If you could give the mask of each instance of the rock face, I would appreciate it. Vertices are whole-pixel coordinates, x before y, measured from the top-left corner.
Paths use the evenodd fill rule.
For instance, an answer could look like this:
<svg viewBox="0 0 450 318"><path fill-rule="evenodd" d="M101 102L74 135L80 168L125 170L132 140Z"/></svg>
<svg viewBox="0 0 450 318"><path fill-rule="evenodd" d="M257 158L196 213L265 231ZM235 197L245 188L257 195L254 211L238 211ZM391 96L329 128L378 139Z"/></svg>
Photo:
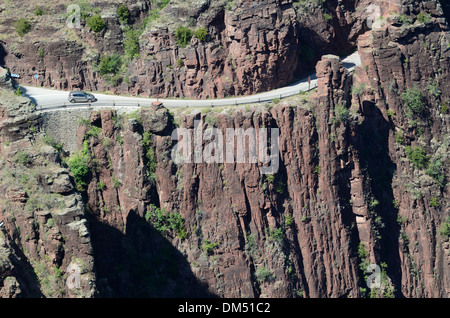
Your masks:
<svg viewBox="0 0 450 318"><path fill-rule="evenodd" d="M0 88L0 219L3 224L0 230L0 297L93 297L96 291L96 282L91 242L86 220L83 200L80 194L76 193L67 169L62 167L60 154L52 147L44 143L45 137L39 131L40 117L28 99L15 96L10 89ZM66 283L70 279L74 280L72 284Z"/></svg>
<svg viewBox="0 0 450 318"><path fill-rule="evenodd" d="M6 93L0 98L0 141L2 152L0 175L0 216L6 225L0 236L0 295L6 297L29 296L86 296L196 297L448 297L450 292L449 253L449 118L450 86L449 31L441 10L435 1L405 2L399 7L381 6L380 12L395 12L369 30L357 21L351 27L348 14L358 6L369 6L372 1L342 1L332 20L348 27L342 34L359 34L355 30L368 31L359 36L358 46L363 64L350 75L336 55L324 55L316 66L318 91L273 104L175 114L158 104L128 115L120 115L114 110L95 111L78 129L78 151L65 161L79 159L82 164L69 172L59 164L61 157L53 148L38 142L39 117L25 99ZM212 127L224 132L229 128L253 129L260 134L266 128L279 129L279 169L272 175L261 174L262 163L243 162L175 162L172 152L182 141L199 132L207 135ZM278 30L292 30L291 14L301 12L289 1L255 1L253 8L246 2L235 1L237 16L206 1L190 12L212 12L213 22L226 21L220 35L211 31L211 36L226 38L227 48L235 47L233 59L243 61L241 53L254 52L262 40L250 21L257 18L278 25ZM201 73L199 48L211 45L201 43L176 52L193 54L185 59L184 66L198 78ZM165 42L170 49L154 46L155 54L168 53L175 62L172 34L156 28L147 30L146 36ZM250 69L256 90L261 69L254 62L233 75L242 75L241 82L233 81L231 90L240 90ZM81 275L80 289L53 288L78 271ZM274 32L271 43L287 54L282 44L290 35ZM293 62L296 58L276 56L279 69ZM376 270L379 286L371 289L366 279ZM199 146L212 152L213 142L205 137ZM189 89L203 89L215 81L192 84ZM151 68L134 61L143 72L150 72ZM163 84L154 89L160 92L174 86ZM164 10L187 10L182 6L171 6ZM36 278L51 277L36 285ZM246 31L242 35L237 28L238 23ZM206 20L209 16L200 14L199 21ZM224 19L216 19L221 9Z"/></svg>
<svg viewBox="0 0 450 318"><path fill-rule="evenodd" d="M194 38L192 44L185 48L179 48L171 28L152 28L143 35L146 43L142 50L146 56L132 65L131 74L139 72L137 78L130 78L137 93L148 93L153 96L180 96L205 98L210 97L244 94L251 92L263 91L292 81L294 74L290 69L298 64L299 47L297 30L296 13L291 4L282 6L276 1L237 1L233 10L229 10L220 2L208 4L207 12L198 12L197 25L207 27L209 34L209 41L201 42ZM184 11L168 7L163 11L170 15L186 15Z"/></svg>
<svg viewBox="0 0 450 318"><path fill-rule="evenodd" d="M394 1L382 2L369 0L321 1L264 0L252 1L224 1L173 0L162 10L157 3L144 0L127 1L127 6L130 12L129 25L122 25L116 12L119 0L100 1L80 8L82 17L99 12L105 22L106 28L96 33L88 25L86 18L81 19L79 28L68 28L66 14L63 19L60 14L67 11L63 4L56 4L46 8L44 15L35 17L30 33L17 38L13 20L5 14L2 18L2 33L6 35L0 42L0 64L6 64L12 72L21 75L21 84L33 84L67 90L78 89L119 92L128 94L158 97L210 98L252 94L287 85L295 79L310 74L321 55L331 53L342 56L356 48L358 36L376 25L384 23L386 17L396 14L397 21L410 17L424 19L420 12L435 12L431 15L443 20L443 11L436 1ZM194 36L185 45L180 44L176 36L176 31L179 26L187 27L191 33L203 28L207 33L206 37ZM112 67L114 71L102 75L100 68L101 61L117 54L124 57L120 64ZM28 9L26 1L20 0L8 5ZM448 12L448 5L442 0L442 7ZM129 51L134 48L138 50L130 55ZM4 12L8 9L5 3Z"/></svg>
<svg viewBox="0 0 450 318"><path fill-rule="evenodd" d="M121 70L113 74L100 75L98 65L102 57L126 53L130 45L126 27L120 24L115 10L118 4L113 0L107 2L93 2L92 7L101 12L107 28L99 32L93 32L82 18L81 27L71 29L64 25L66 19L58 18L58 14L67 10L61 5L52 6L43 16L37 16L30 33L21 38L10 36L1 41L0 59L5 61L11 71L22 76L21 84L34 84L61 89L107 90L158 97L174 97L207 98L249 94L265 91L285 85L313 70L315 63L323 53L345 54L356 47L356 38L364 29L364 23L360 20L354 0L344 4L285 1L274 0L266 1L222 1L173 0L162 11L150 1L134 0L126 3L131 13L131 27L139 33L139 57L131 57L124 60ZM185 48L179 44L175 34L178 26L187 26L192 32L204 27L208 34L205 39L194 36ZM2 32L11 35L15 33L12 22L5 19ZM147 26L142 30L143 17L147 17ZM82 7L82 15L92 13ZM39 39L33 40L33 34L39 34ZM35 74L39 75L39 80L34 79Z"/></svg>
<svg viewBox="0 0 450 318"><path fill-rule="evenodd" d="M372 136L377 134L383 141L379 148L365 158L373 170L372 180L375 196L392 199L393 204L385 209L382 215L383 219L391 219L396 215L398 225L382 229L386 233L385 244L392 247L380 251L389 265L399 269L394 276L395 281L401 282L403 294L407 297L440 297L449 293L448 265L448 243L444 242L446 236L437 235L448 220L447 186L448 170L448 105L450 98L448 90L449 46L450 41L447 24L437 18L436 23L428 22L411 25L388 25L360 38L359 44L361 55L365 69L360 68L356 73L355 78L366 89L353 102L357 103L359 108L369 114L364 125ZM410 153L411 149L424 151L423 163L413 158ZM435 4L427 3L430 16L441 16ZM410 101L411 96L419 97L420 101L415 105L420 108L413 110L413 105ZM371 143L371 138L365 138L366 142ZM361 222L361 228L367 222Z"/></svg>
<svg viewBox="0 0 450 318"><path fill-rule="evenodd" d="M360 37L359 48L364 64L351 76L335 55L325 55L317 65L318 91L313 95L270 108L244 108L217 113L213 110L184 116L175 119L180 128L195 129L195 120L202 120L202 132L213 126L224 131L228 128L279 128L280 168L274 176L262 175L258 164L246 163L174 163L171 156L175 143L170 136L175 126L166 110L155 107L127 119L107 110L94 114L88 126L80 130L79 147L86 144L99 169L87 183L88 204L98 221L91 234L100 241L109 240L125 254L135 255L134 259L124 260L111 253L101 252L98 274L112 294L123 295L128 289L139 290L142 295L182 295L187 282L191 283L190 295L213 295L224 297L447 297L450 285L448 270L448 172L448 82L449 55L447 25L439 22L437 6L428 5L429 22L401 23L391 20ZM379 265L381 288L369 289L365 279L369 264ZM120 279L107 265L112 261L120 264ZM88 133L95 125L102 130L95 137ZM420 104L413 106L410 96L419 96ZM106 226L113 232L107 238L102 236ZM161 246L167 247L165 258L161 259ZM148 263L154 269L150 274L144 271ZM179 217L183 218L182 225L171 222Z"/></svg>

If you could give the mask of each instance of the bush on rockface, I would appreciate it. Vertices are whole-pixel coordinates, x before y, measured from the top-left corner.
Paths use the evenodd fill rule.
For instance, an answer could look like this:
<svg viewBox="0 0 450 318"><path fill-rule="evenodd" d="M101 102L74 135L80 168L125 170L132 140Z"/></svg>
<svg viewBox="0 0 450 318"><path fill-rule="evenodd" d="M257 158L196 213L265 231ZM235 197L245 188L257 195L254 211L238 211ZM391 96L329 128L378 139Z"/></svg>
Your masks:
<svg viewBox="0 0 450 318"><path fill-rule="evenodd" d="M84 187L86 186L90 170L90 163L91 159L88 144L86 139L83 144L83 150L76 153L66 160L67 165L74 177L76 185L78 191L84 191Z"/></svg>
<svg viewBox="0 0 450 318"><path fill-rule="evenodd" d="M106 28L106 23L104 19L98 14L88 18L86 24L95 32L100 32Z"/></svg>
<svg viewBox="0 0 450 318"><path fill-rule="evenodd" d="M198 28L194 33L194 35L199 41L204 42L206 41L208 36L208 32L206 28Z"/></svg>
<svg viewBox="0 0 450 318"><path fill-rule="evenodd" d="M130 22L130 18L131 16L130 12L125 4L119 4L119 5L116 12L117 15L120 23L123 24L127 24Z"/></svg>
<svg viewBox="0 0 450 318"><path fill-rule="evenodd" d="M423 169L428 167L429 158L426 153L424 149L418 146L416 147L407 146L405 150L407 158L413 163L415 167L419 169Z"/></svg>
<svg viewBox="0 0 450 318"><path fill-rule="evenodd" d="M407 113L408 117L412 118L417 117L423 117L425 112L425 97L421 90L417 87L413 87L415 88L407 89L401 96L404 103L407 108Z"/></svg>
<svg viewBox="0 0 450 318"><path fill-rule="evenodd" d="M18 20L16 24L16 31L19 36L23 37L23 36L31 31L31 25L29 21L25 18L22 18Z"/></svg>
<svg viewBox="0 0 450 318"><path fill-rule="evenodd" d="M177 40L177 44L184 48L191 40L193 36L193 33L191 29L187 27L180 26L176 29L175 34L175 36Z"/></svg>

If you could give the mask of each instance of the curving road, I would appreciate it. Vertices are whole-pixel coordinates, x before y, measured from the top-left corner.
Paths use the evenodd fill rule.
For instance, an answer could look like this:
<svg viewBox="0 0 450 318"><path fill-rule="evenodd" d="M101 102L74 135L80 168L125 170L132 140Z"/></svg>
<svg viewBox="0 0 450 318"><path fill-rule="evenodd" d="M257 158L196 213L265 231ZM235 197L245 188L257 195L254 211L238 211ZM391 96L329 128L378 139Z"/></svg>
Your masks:
<svg viewBox="0 0 450 318"><path fill-rule="evenodd" d="M112 107L118 106L125 107L133 107L148 106L157 99L148 98L128 97L115 95L95 94L97 101L91 104L81 103L71 104L68 100L68 92L37 87L21 86L25 95L35 102L38 110L45 111L49 111L65 109L75 109L85 107L99 107L97 106ZM281 88L270 91L249 96L237 97L222 99L196 100L180 99L158 99L167 107L197 107L220 106L227 106L243 104L249 104L270 101L278 98L280 99L296 95L303 91L307 91L317 87L317 76L313 74L297 82ZM356 52L342 60L343 66L352 72L355 67L361 64L360 55ZM311 84L308 83L308 78L311 78Z"/></svg>

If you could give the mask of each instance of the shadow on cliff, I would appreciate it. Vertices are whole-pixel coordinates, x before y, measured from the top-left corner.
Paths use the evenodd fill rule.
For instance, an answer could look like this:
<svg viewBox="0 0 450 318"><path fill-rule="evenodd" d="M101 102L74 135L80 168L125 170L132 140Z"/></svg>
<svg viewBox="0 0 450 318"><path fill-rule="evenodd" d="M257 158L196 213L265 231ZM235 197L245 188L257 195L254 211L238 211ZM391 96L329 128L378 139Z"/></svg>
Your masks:
<svg viewBox="0 0 450 318"><path fill-rule="evenodd" d="M0 41L0 67L6 67L5 62L5 58L7 54L7 53L2 43Z"/></svg>
<svg viewBox="0 0 450 318"><path fill-rule="evenodd" d="M379 108L372 102L365 101L362 106L365 119L359 127L359 134L361 137L359 147L362 165L366 170L369 178L368 182L373 196L369 204L372 211L372 229L378 232L380 237L376 243L376 249L379 253L376 261L380 263L384 262L388 265L386 270L394 285L396 290L396 297L402 297L401 290L401 261L399 251L399 241L400 227L397 222L397 217L398 211L394 204L394 198L392 186L393 175L396 169L396 165L391 159L389 155L389 140L390 124L383 116Z"/></svg>
<svg viewBox="0 0 450 318"><path fill-rule="evenodd" d="M208 285L200 283L192 272L186 259L173 245L142 218L134 213L130 212L125 233L124 233L109 225L101 222L91 214L89 219L97 279L98 297L103 298L181 298L216 297L208 291Z"/></svg>
<svg viewBox="0 0 450 318"><path fill-rule="evenodd" d="M326 40L323 34L321 35L312 28L313 26L308 27L300 26L298 30L300 46L300 51L298 63L296 70L293 77L297 80L316 72L316 65L320 60L323 55L330 54L341 56L346 56L354 52L356 48L356 44L352 43L348 38L351 31L350 25L345 27L339 26L340 32L335 33L336 38L330 42ZM344 65L347 63L344 63L343 67L349 67L354 65ZM364 30L360 30L357 34L362 34Z"/></svg>
<svg viewBox="0 0 450 318"><path fill-rule="evenodd" d="M15 276L19 283L22 290L22 297L31 298L41 298L45 297L41 290L40 283L35 271L28 258L24 253L21 247L17 244L15 239L13 239L4 231L5 236L8 241L12 251L14 251L9 257L9 259L14 266L12 276Z"/></svg>
<svg viewBox="0 0 450 318"><path fill-rule="evenodd" d="M441 5L444 12L444 15L448 23L450 23L450 3L448 3L448 0L440 0Z"/></svg>

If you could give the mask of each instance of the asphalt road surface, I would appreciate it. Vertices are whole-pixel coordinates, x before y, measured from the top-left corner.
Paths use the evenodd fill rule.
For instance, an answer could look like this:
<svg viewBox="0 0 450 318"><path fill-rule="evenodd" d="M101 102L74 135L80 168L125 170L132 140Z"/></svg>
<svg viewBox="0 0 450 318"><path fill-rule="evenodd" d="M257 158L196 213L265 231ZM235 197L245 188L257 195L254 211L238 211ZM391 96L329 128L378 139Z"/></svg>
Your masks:
<svg viewBox="0 0 450 318"><path fill-rule="evenodd" d="M25 96L29 97L36 105L38 110L47 111L66 109L75 109L83 107L95 107L99 106L108 107L133 107L148 106L157 99L148 98L130 97L114 95L98 94L94 92L97 101L91 104L85 103L70 103L68 100L68 91L61 91L39 87L21 86ZM189 99L158 99L167 107L197 107L220 106L229 106L243 104L249 104L269 101L286 98L317 87L317 79L315 73L297 82L275 90L248 96L236 97L221 99L195 100ZM342 60L343 66L352 71L357 66L361 64L360 55L356 52ZM308 83L308 78L311 78L311 84Z"/></svg>

